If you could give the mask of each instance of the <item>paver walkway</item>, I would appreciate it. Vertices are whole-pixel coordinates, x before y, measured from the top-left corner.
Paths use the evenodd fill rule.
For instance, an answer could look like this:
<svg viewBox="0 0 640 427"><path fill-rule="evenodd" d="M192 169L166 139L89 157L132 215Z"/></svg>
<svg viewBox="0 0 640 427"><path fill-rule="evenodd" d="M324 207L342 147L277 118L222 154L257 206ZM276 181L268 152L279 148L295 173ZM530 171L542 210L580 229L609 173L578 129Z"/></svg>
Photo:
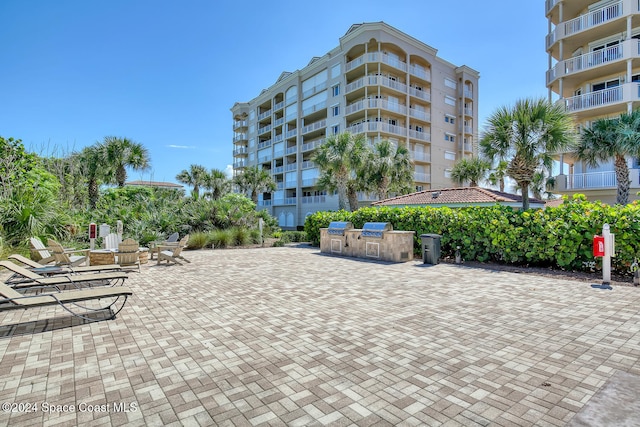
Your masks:
<svg viewBox="0 0 640 427"><path fill-rule="evenodd" d="M587 283L448 265L425 266L419 262L388 264L321 255L316 248L277 248L200 251L184 253L193 263L182 266L143 265L142 273L131 273L127 284L135 293L116 320L84 324L71 320L63 310L48 308L0 313L0 402L4 402L0 425L73 425L91 422L91 426L128 425L337 425L438 425L565 426L616 373L640 374L640 288L621 287L605 290ZM6 412L8 402L15 408L34 412Z"/></svg>

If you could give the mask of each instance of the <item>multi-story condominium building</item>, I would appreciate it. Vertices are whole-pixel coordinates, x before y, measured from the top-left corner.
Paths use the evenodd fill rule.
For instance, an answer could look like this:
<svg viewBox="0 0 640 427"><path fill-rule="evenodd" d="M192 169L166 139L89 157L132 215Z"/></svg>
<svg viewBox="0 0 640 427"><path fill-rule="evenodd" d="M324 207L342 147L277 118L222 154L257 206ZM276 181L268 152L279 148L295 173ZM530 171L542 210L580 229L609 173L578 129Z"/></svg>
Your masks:
<svg viewBox="0 0 640 427"><path fill-rule="evenodd" d="M242 174L245 167L256 165L270 172L277 184L276 192L260 194L258 202L259 208L268 209L284 229L301 227L307 215L318 210L336 210L338 205L337 195L329 194L314 187L321 173L312 160L315 149L329 136L346 131L356 134L363 132L370 143L383 139L408 146L415 165L415 185L418 190L453 186L448 174L456 159L474 154L478 125L478 72L466 66L456 66L438 57L436 49L382 22L353 25L339 41L339 46L320 57L314 57L303 69L293 72L283 72L275 83L249 102L238 102L231 109L233 116L234 174ZM361 199L364 204L374 200L370 195L362 194Z"/></svg>
<svg viewBox="0 0 640 427"><path fill-rule="evenodd" d="M545 9L548 22L548 34L545 39L549 60L546 81L551 101L563 102L568 112L574 115L578 128L587 127L596 119L614 117L624 112L630 112L640 106L640 0L546 0ZM591 167L567 153L558 156L562 167L556 179L556 192L563 194L583 193L590 199L615 204L617 184L612 161ZM636 193L640 188L640 168L637 159L629 158L631 185L630 200L637 199Z"/></svg>

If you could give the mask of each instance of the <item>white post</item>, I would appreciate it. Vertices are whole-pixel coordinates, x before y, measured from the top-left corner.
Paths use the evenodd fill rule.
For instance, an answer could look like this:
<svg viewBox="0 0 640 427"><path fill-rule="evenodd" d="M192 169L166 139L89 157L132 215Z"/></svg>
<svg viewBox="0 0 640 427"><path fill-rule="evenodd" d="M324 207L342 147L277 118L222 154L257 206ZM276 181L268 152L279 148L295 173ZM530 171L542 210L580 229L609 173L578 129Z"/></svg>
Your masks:
<svg viewBox="0 0 640 427"><path fill-rule="evenodd" d="M611 282L611 258L613 250L613 238L610 232L610 228L609 224L604 224L602 233L604 238L604 255L602 259L603 285L609 285Z"/></svg>
<svg viewBox="0 0 640 427"><path fill-rule="evenodd" d="M117 224L116 228L118 237L120 242L124 239L122 239L123 235L123 223L121 220L117 220Z"/></svg>

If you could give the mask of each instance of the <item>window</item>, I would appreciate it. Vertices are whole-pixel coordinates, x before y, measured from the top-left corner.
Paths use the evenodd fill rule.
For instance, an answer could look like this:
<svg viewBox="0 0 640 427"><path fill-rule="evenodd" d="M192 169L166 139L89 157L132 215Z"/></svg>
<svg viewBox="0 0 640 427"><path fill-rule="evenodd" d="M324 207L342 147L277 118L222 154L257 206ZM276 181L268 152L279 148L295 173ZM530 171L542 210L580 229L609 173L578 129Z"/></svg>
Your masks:
<svg viewBox="0 0 640 427"><path fill-rule="evenodd" d="M424 191L423 190L423 186L419 185L417 186L415 186L416 192Z"/></svg>
<svg viewBox="0 0 640 427"><path fill-rule="evenodd" d="M455 161L456 157L456 156L455 152L447 151L445 151L444 156L444 157L446 160L450 160Z"/></svg>
<svg viewBox="0 0 640 427"><path fill-rule="evenodd" d="M445 169L444 173L444 177L447 178L451 178L451 169Z"/></svg>
<svg viewBox="0 0 640 427"><path fill-rule="evenodd" d="M334 105L336 106L332 106L332 115L334 116L338 116L340 114L340 110L339 105Z"/></svg>
<svg viewBox="0 0 640 427"><path fill-rule="evenodd" d="M340 93L340 86L339 84L332 86L332 92L333 96L338 96Z"/></svg>
<svg viewBox="0 0 640 427"><path fill-rule="evenodd" d="M446 123L455 124L455 117L450 115L445 115L445 121Z"/></svg>
<svg viewBox="0 0 640 427"><path fill-rule="evenodd" d="M446 133L445 136L445 141L454 142L455 142L455 135L448 133Z"/></svg>
<svg viewBox="0 0 640 427"><path fill-rule="evenodd" d="M615 87L619 86L620 82L619 79L609 81L600 83L592 85L592 91L597 91Z"/></svg>
<svg viewBox="0 0 640 427"><path fill-rule="evenodd" d="M445 103L449 105L454 106L456 105L456 99L453 97L449 96L445 96Z"/></svg>
<svg viewBox="0 0 640 427"><path fill-rule="evenodd" d="M332 133L335 135L339 133L340 131L340 127L339 125L336 125L332 126Z"/></svg>
<svg viewBox="0 0 640 427"><path fill-rule="evenodd" d="M388 122L390 125L396 126L397 124L397 123L396 119L389 119Z"/></svg>
<svg viewBox="0 0 640 427"><path fill-rule="evenodd" d="M456 89L456 83L454 80L447 78L445 78L444 81L445 86L454 89Z"/></svg>

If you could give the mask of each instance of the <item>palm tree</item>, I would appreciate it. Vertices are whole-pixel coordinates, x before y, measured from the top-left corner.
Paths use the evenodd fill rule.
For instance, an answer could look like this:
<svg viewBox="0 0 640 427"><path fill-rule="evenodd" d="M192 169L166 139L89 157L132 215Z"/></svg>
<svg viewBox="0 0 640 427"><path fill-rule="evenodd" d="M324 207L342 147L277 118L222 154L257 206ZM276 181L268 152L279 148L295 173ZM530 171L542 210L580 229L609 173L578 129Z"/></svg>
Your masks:
<svg viewBox="0 0 640 427"><path fill-rule="evenodd" d="M127 177L126 167L129 167L136 171L143 171L148 169L150 165L150 158L148 150L141 144L126 138L110 136L105 138L102 147L106 164L107 176L111 182L115 182L119 187L123 187Z"/></svg>
<svg viewBox="0 0 640 427"><path fill-rule="evenodd" d="M504 160L499 160L497 166L489 173L488 180L491 185L499 185L500 192L505 192L505 183L506 171L508 166L508 162Z"/></svg>
<svg viewBox="0 0 640 427"><path fill-rule="evenodd" d="M621 114L618 118L608 119L597 119L590 128L584 128L579 141L575 148L575 154L577 158L584 161L590 166L595 166L599 163L613 159L617 183L617 191L616 204L627 205L630 185L629 171L626 158L630 156L640 156L640 110L636 110L630 113Z"/></svg>
<svg viewBox="0 0 640 427"><path fill-rule="evenodd" d="M319 167L321 174L317 186L329 191L338 190L338 208L345 211L349 202L352 211L357 209L357 191L360 187L356 178L366 157L366 147L364 134L354 135L348 132L337 134L329 136L323 144L319 146L312 160ZM354 194L355 196L355 207L354 204Z"/></svg>
<svg viewBox="0 0 640 427"><path fill-rule="evenodd" d="M231 188L231 182L223 170L213 168L206 176L204 180L203 187L208 190L205 194L207 196L214 200L218 199L230 192Z"/></svg>
<svg viewBox="0 0 640 427"><path fill-rule="evenodd" d="M88 193L89 205L91 209L95 209L99 196L99 180L102 179L104 170L101 166L105 164L104 151L99 143L93 144L95 145L85 147L76 157L82 169L82 174L86 177L88 186Z"/></svg>
<svg viewBox="0 0 640 427"><path fill-rule="evenodd" d="M562 106L550 102L543 99L523 99L516 102L513 108L501 107L489 117L487 129L479 143L485 157L492 158L496 157L501 160L508 160L507 175L513 179L522 190L523 210L529 209L529 186L533 178L534 173L541 168L551 169L552 161L552 154L564 150L574 142L575 138L574 128L572 119Z"/></svg>
<svg viewBox="0 0 640 427"><path fill-rule="evenodd" d="M206 177L208 174L206 168L203 166L195 164L191 164L189 170L183 170L176 176L176 180L182 183L192 187L192 196L195 200L199 198L199 190L201 186L205 184Z"/></svg>
<svg viewBox="0 0 640 427"><path fill-rule="evenodd" d="M489 163L486 161L477 157L472 158L463 158L456 162L451 171L451 178L456 184L463 185L468 181L470 182L469 186L474 187L478 187L478 182L484 179L490 167Z"/></svg>
<svg viewBox="0 0 640 427"><path fill-rule="evenodd" d="M241 192L248 193L252 201L257 204L258 200L258 193L265 192L271 193L276 190L277 186L269 172L257 166L246 167L242 174L236 176L234 182L239 188Z"/></svg>
<svg viewBox="0 0 640 427"><path fill-rule="evenodd" d="M403 145L397 146L386 139L378 142L374 145L364 166L364 171L367 184L372 191L377 195L379 199L388 199L390 191L405 194L413 190L413 163L410 157L409 150Z"/></svg>

